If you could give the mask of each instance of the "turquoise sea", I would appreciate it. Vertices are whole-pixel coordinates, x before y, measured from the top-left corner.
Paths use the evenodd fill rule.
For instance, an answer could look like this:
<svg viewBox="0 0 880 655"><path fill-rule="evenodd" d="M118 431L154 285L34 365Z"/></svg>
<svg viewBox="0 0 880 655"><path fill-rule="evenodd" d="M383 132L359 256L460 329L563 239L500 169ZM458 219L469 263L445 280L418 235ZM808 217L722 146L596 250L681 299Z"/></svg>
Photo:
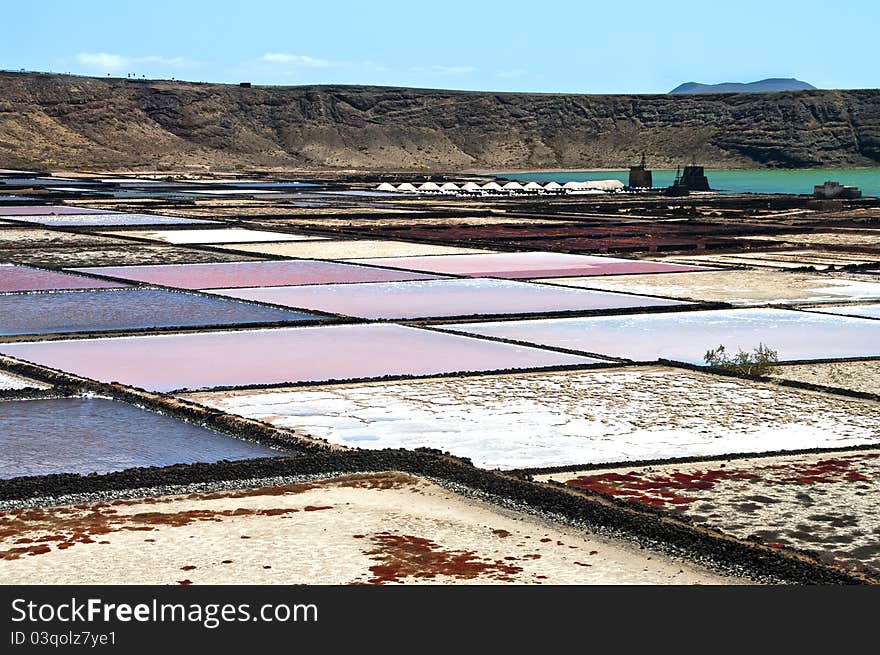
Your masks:
<svg viewBox="0 0 880 655"><path fill-rule="evenodd" d="M771 169L749 170L706 170L706 174L713 189L723 192L736 193L764 193L811 194L814 185L823 183L827 180L833 180L845 185L860 187L864 196L880 196L880 168L860 168L856 169L809 169L789 170ZM610 171L585 170L581 171L553 171L522 173L496 173L497 176L520 181L557 182L618 179L626 183L628 178L628 170ZM670 186L675 175L675 170L655 170L653 174L654 187Z"/></svg>

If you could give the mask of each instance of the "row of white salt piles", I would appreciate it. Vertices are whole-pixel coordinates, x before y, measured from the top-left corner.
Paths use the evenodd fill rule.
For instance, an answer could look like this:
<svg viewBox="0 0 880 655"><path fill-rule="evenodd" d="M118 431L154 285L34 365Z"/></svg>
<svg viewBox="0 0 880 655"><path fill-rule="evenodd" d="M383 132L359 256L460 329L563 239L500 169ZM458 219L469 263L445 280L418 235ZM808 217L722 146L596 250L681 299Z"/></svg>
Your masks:
<svg viewBox="0 0 880 655"><path fill-rule="evenodd" d="M464 194L506 194L510 195L519 194L534 194L551 193L556 194L579 193L595 193L616 192L624 189L624 184L618 179L579 182L571 181L561 184L552 181L544 185L535 182L529 182L524 185L515 181L508 182L503 185L493 181L482 185L472 182L467 182L461 185L451 182L440 184L428 181L417 186L408 182L402 183L396 187L387 181L382 183L375 189L381 192L402 193L445 194L451 195Z"/></svg>

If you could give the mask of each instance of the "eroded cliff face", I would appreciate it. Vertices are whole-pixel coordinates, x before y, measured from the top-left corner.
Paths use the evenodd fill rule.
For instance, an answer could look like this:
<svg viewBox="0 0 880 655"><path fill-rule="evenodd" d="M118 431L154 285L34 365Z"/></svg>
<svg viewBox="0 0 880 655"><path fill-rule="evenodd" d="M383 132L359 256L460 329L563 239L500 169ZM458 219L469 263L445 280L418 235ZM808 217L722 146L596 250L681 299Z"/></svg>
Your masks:
<svg viewBox="0 0 880 655"><path fill-rule="evenodd" d="M0 166L59 168L89 167L150 168L204 164L215 168L258 167L379 170L499 170L515 168L568 168L621 167L636 161L644 150L652 167L674 166L694 158L706 166L759 167L871 166L880 163L880 90L824 91L686 96L616 96L480 93L353 86L241 88L237 86L156 81L152 82L30 74L0 74Z"/></svg>

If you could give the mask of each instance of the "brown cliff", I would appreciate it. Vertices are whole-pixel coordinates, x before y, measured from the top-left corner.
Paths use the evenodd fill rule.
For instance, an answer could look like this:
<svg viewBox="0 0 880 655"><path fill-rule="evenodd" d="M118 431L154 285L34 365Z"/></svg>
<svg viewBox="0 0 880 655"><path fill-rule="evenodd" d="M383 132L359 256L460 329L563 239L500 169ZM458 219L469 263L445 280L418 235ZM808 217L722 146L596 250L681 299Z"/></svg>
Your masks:
<svg viewBox="0 0 880 655"><path fill-rule="evenodd" d="M573 95L470 92L351 86L268 87L94 78L37 74L0 73L0 167L81 168L173 168L200 164L218 168L280 167L292 169L427 170L487 170L559 168L625 167L647 153L652 168L671 166L694 159L709 167L757 167L876 166L880 161L880 90L826 91L699 95Z"/></svg>

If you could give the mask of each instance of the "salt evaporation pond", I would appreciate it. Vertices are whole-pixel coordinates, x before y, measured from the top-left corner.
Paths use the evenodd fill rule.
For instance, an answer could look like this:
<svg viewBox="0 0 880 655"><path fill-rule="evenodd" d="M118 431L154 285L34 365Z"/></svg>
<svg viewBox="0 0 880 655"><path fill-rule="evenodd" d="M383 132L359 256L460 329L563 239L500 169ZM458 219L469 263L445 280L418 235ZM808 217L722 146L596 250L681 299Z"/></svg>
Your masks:
<svg viewBox="0 0 880 655"><path fill-rule="evenodd" d="M117 226L156 225L180 225L215 224L217 221L166 216L139 214L80 214L70 214L62 216L16 216L7 218L16 222L32 224L37 224L50 227L94 227Z"/></svg>
<svg viewBox="0 0 880 655"><path fill-rule="evenodd" d="M750 352L761 344L777 351L779 359L785 361L879 356L880 352L880 324L873 320L776 309L733 309L719 310L600 317L452 324L437 327L460 332L642 361L651 361L661 358L702 365L707 350L723 345L734 356L739 348Z"/></svg>
<svg viewBox="0 0 880 655"><path fill-rule="evenodd" d="M289 389L197 393L186 395L187 399L227 412L301 431L347 446L373 449L431 447L472 459L476 465L491 468L541 467L842 446L880 443L880 406L871 403L698 373L658 369L629 368L570 372L536 373L385 382Z"/></svg>
<svg viewBox="0 0 880 655"><path fill-rule="evenodd" d="M0 478L68 473L103 473L141 467L279 456L281 452L123 403L101 398L61 398L53 399L0 401L0 446L4 455L0 460Z"/></svg>
<svg viewBox="0 0 880 655"><path fill-rule="evenodd" d="M122 283L98 279L79 275L57 272L24 266L0 264L0 292L16 292L81 289L117 288L128 286Z"/></svg>
<svg viewBox="0 0 880 655"><path fill-rule="evenodd" d="M300 261L259 261L220 263L77 268L72 270L143 282L187 289L204 289L315 284L396 281L436 278L431 275L331 262L304 260Z"/></svg>
<svg viewBox="0 0 880 655"><path fill-rule="evenodd" d="M155 289L132 289L116 291L95 291L0 295L0 335L41 334L84 332L146 328L313 321L323 318L312 314L200 295Z"/></svg>
<svg viewBox="0 0 880 655"><path fill-rule="evenodd" d="M388 240L353 239L345 240L328 240L312 242L292 243L294 242L249 244L222 246L228 249L246 253L309 259L355 260L359 258L402 257L448 255L487 253L492 251L483 249L435 244L429 244Z"/></svg>
<svg viewBox="0 0 880 655"><path fill-rule="evenodd" d="M188 229L145 231L122 231L106 232L105 234L116 236L128 236L141 238L173 244L215 244L238 243L325 240L326 237L270 231L255 230L242 228L219 228L217 229Z"/></svg>
<svg viewBox="0 0 880 655"><path fill-rule="evenodd" d="M355 285L320 285L239 289L219 289L211 292L228 297L302 308L367 319L391 319L537 313L604 310L639 307L668 307L688 304L679 301L598 291L592 291L511 281L478 278L359 284Z"/></svg>
<svg viewBox="0 0 880 655"><path fill-rule="evenodd" d="M29 216L46 216L70 214L84 215L87 214L112 214L113 212L107 210L103 210L68 206L52 206L31 205L27 206L5 206L0 209L0 216L8 217Z"/></svg>
<svg viewBox="0 0 880 655"><path fill-rule="evenodd" d="M608 257L548 252L517 252L510 253L474 254L401 257L386 257L350 260L360 263L434 273L460 275L472 277L527 278L629 274L638 273L658 273L711 270L707 267Z"/></svg>
<svg viewBox="0 0 880 655"><path fill-rule="evenodd" d="M601 363L597 359L389 324L373 324L271 329L239 331L0 344L1 353L104 382L116 381L153 391L339 380L408 375L421 376L445 373L529 369Z"/></svg>
<svg viewBox="0 0 880 655"><path fill-rule="evenodd" d="M810 308L810 311L832 314L876 319L880 319L880 304L859 304L854 305L820 308Z"/></svg>
<svg viewBox="0 0 880 655"><path fill-rule="evenodd" d="M731 269L717 272L709 271L663 275L625 275L600 278L595 277L551 278L539 281L556 285L638 294L658 295L673 298L711 302L725 302L736 305L782 304L880 300L880 282L849 278L836 278L824 275L774 270Z"/></svg>

